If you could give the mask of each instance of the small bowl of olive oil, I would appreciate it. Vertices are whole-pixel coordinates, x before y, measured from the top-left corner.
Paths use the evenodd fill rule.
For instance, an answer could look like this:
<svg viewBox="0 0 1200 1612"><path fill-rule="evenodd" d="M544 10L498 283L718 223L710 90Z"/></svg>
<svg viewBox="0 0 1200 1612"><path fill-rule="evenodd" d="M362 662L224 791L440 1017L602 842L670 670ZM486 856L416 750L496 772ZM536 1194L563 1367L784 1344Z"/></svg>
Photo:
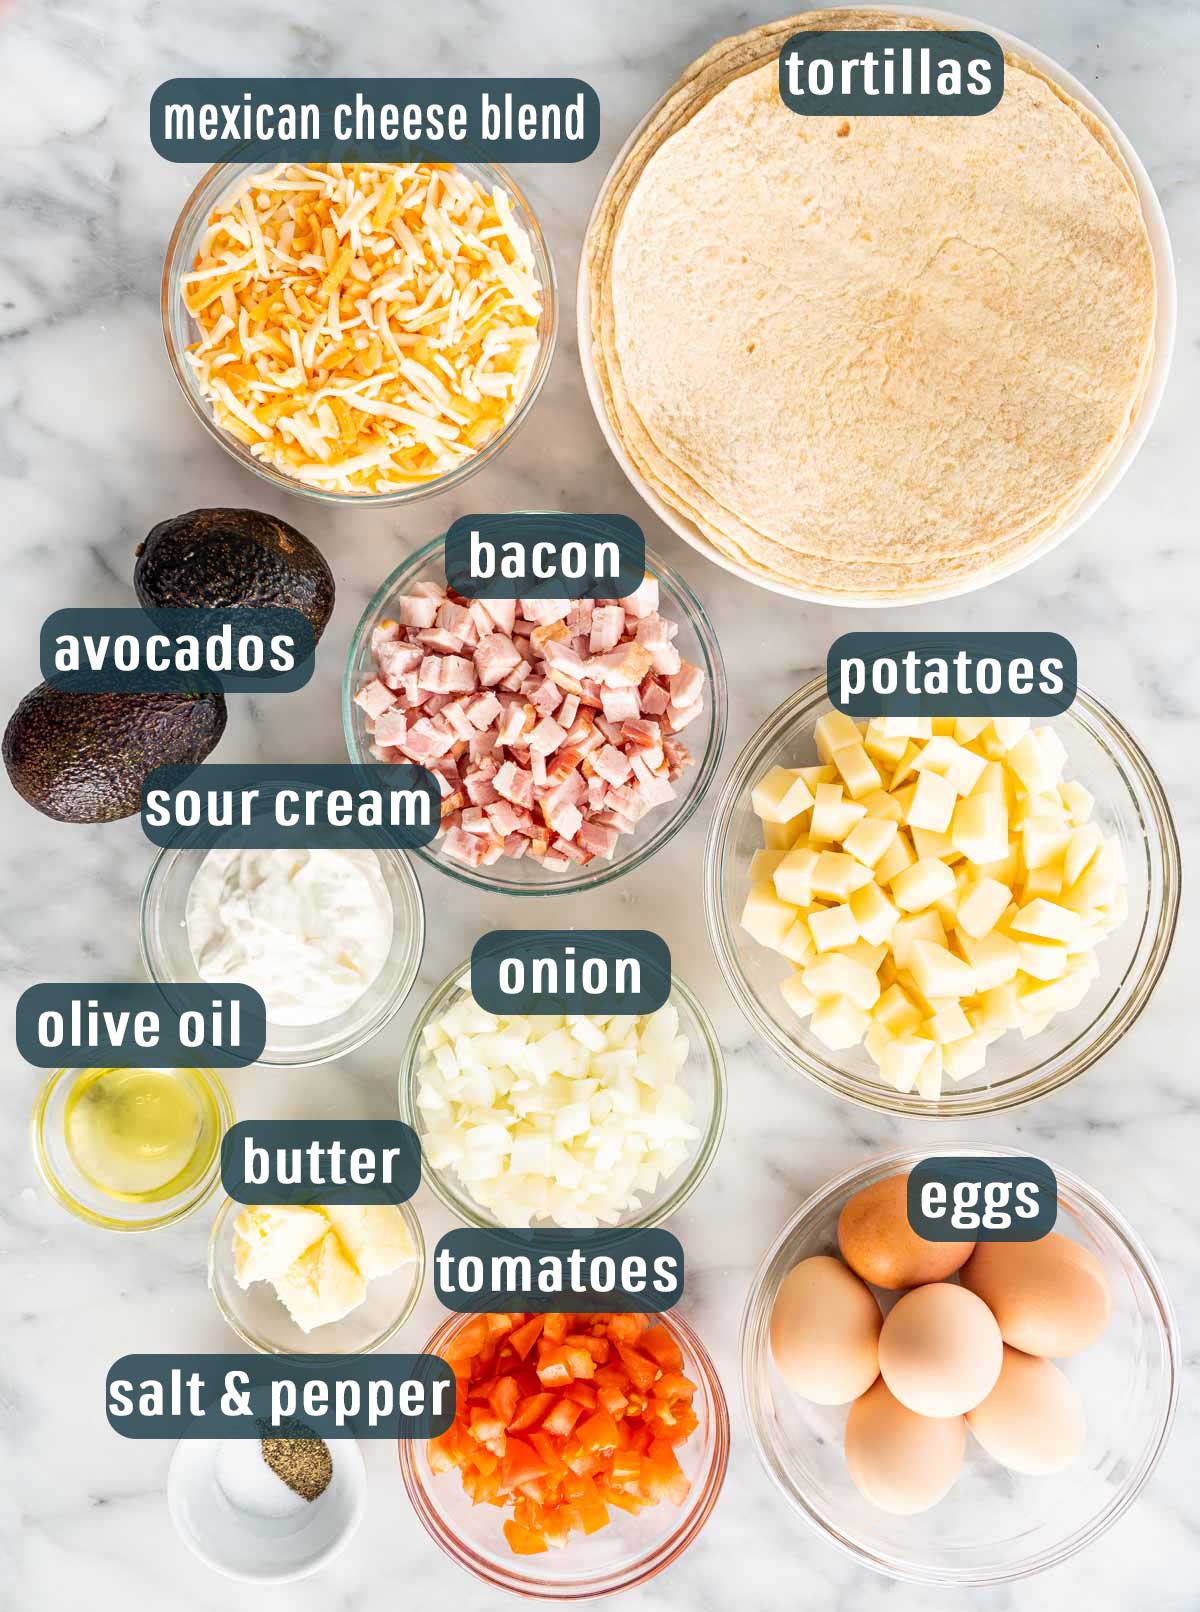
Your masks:
<svg viewBox="0 0 1200 1612"><path fill-rule="evenodd" d="M229 1098L216 1074L207 1068L67 1068L54 1071L39 1095L32 1119L33 1151L41 1176L61 1205L94 1226L121 1231L154 1229L173 1223L196 1209L210 1196L219 1181L221 1140L235 1117Z"/></svg>

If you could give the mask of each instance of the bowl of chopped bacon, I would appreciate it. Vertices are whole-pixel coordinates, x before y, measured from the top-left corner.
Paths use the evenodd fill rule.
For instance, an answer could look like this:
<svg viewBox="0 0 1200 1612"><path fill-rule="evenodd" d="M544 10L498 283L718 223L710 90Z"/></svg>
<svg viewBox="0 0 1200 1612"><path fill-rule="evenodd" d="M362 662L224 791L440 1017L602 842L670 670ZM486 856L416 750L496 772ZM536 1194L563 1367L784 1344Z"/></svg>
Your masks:
<svg viewBox="0 0 1200 1612"><path fill-rule="evenodd" d="M162 317L168 352L183 393L202 424L238 461L281 488L327 503L396 504L456 486L498 453L524 421L548 373L555 340L558 301L549 250L528 202L506 171L488 164L348 163L280 164L264 170L248 160L219 164L207 172L185 205L167 248L162 285Z"/></svg>
<svg viewBox="0 0 1200 1612"><path fill-rule="evenodd" d="M367 607L352 641L343 686L343 726L351 761L418 764L433 770L442 791L441 833L417 854L446 873L477 887L524 895L565 894L593 888L643 864L675 835L696 811L717 769L726 727L727 695L721 651L704 609L686 581L648 548L642 585L625 598L467 600L446 587L442 536L421 547L390 575Z"/></svg>

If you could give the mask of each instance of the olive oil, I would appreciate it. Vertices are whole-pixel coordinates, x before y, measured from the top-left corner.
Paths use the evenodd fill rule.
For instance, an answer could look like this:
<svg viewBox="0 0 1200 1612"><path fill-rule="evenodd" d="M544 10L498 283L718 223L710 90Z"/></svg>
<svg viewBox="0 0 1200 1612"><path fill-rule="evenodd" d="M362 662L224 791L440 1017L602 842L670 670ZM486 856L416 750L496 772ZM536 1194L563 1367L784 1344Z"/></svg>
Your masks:
<svg viewBox="0 0 1200 1612"><path fill-rule="evenodd" d="M187 1190L209 1167L220 1141L220 1115L215 1097L200 1072L192 1069L136 1068L81 1069L66 1099L64 1118L65 1142L75 1166L88 1181L106 1195L123 1202L155 1203Z"/></svg>

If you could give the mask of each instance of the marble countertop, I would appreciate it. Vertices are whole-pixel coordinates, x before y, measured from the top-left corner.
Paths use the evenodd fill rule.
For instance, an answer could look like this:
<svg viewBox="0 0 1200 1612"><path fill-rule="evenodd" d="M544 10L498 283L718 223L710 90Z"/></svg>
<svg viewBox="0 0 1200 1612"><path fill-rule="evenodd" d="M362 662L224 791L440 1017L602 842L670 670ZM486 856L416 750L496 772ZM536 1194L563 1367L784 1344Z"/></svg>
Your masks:
<svg viewBox="0 0 1200 1612"><path fill-rule="evenodd" d="M607 508L629 512L698 589L722 637L732 692L725 766L769 711L818 667L833 636L879 618L777 602L709 565L650 518L608 453L584 395L574 340L573 287L582 228L603 173L628 130L686 64L716 39L766 18L728 0L611 0L603 6L542 0L428 0L399 7L377 0L170 4L163 0L11 0L0 9L0 212L0 492L5 518L0 674L6 711L37 679L37 627L52 609L72 603L129 603L134 546L157 519L195 506L254 503L296 521L323 547L337 575L338 605L310 691L234 701L220 759L343 759L336 690L348 639L371 591L404 554L469 508ZM164 244L193 176L153 155L147 136L147 99L165 77L237 70L269 74L577 74L598 88L604 120L600 150L585 164L522 172L556 255L564 308L558 355L532 424L467 490L403 513L326 513L256 483L197 428L162 354L157 295ZM170 1445L121 1441L103 1418L104 1372L121 1353L231 1348L203 1280L209 1212L153 1237L105 1237L62 1215L36 1181L25 1121L40 1076L9 1051L7 1119L0 1128L0 1606L27 1609L75 1604L106 1612L146 1603L191 1612L348 1607L367 1612L450 1597L465 1612L508 1604L442 1559L407 1506L391 1446L368 1444L369 1509L360 1534L331 1570L287 1590L259 1591L217 1578L188 1553L168 1521L163 1488ZM1200 259L1199 13L1182 1L990 0L985 20L1043 48L1101 96L1140 152L1165 205L1180 275L1183 319L1167 398L1138 462L1086 529L1034 568L971 597L960 618L974 627L1046 626L1075 640L1083 681L1135 731L1164 776L1187 853L1197 848L1200 796L1188 746L1197 731L1195 420L1200 409L1200 322L1192 295ZM763 1249L806 1192L859 1157L931 1134L843 1104L788 1072L753 1035L722 983L699 916L704 813L642 873L589 898L589 922L656 926L717 1021L730 1072L729 1128L710 1178L674 1226L689 1250L689 1310L730 1388L735 1448L716 1518L683 1560L628 1602L643 1608L804 1606L906 1612L951 1600L870 1574L809 1533L774 1493L750 1446L736 1390L735 1341L747 1280ZM1106 1612L1154 1601L1160 1612L1192 1612L1200 1595L1200 1414L1194 1389L1200 1306L1200 1212L1192 1198L1200 1133L1192 1060L1199 934L1186 907L1172 958L1148 1013L1102 1065L1044 1103L962 1129L960 1139L1018 1144L1083 1174L1133 1222L1160 1262L1180 1317L1188 1375L1170 1448L1135 1508L1087 1553L1039 1578L969 1598L987 1612L1079 1605ZM136 903L152 854L135 820L96 829L54 826L2 790L0 976L6 1032L19 991L42 978L138 978ZM364 1052L333 1069L238 1072L231 1082L242 1115L391 1115L402 1039L425 991L466 954L482 923L478 897L422 867L431 930L418 985L401 1017ZM894 612L889 627L947 627L952 605ZM403 1341L419 1348L439 1310L427 1293ZM488 927L528 916L515 901L488 904ZM431 1239L446 1228L427 1192L416 1201ZM579 918L570 902L546 902L537 915L550 924Z"/></svg>

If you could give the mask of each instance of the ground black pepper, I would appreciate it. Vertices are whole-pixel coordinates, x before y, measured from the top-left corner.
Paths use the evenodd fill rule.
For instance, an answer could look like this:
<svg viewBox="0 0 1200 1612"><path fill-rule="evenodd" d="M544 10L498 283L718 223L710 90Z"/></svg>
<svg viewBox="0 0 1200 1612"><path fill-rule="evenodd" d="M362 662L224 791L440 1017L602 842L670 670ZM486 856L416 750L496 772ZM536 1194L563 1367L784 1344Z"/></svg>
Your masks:
<svg viewBox="0 0 1200 1612"><path fill-rule="evenodd" d="M279 1437L262 1437L261 1444L263 1458L275 1474L291 1489L307 1501L313 1501L325 1491L332 1477L332 1459L328 1446L301 1423L289 1423L284 1426L297 1436Z"/></svg>

